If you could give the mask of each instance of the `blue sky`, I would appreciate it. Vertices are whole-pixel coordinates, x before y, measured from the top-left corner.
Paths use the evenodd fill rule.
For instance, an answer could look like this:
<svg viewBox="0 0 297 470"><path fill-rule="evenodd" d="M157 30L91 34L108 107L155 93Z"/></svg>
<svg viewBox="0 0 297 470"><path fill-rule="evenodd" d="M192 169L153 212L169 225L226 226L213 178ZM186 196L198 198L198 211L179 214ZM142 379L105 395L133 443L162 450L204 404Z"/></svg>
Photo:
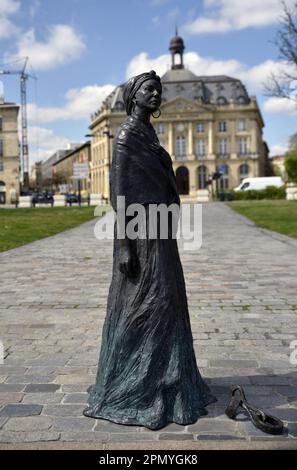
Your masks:
<svg viewBox="0 0 297 470"><path fill-rule="evenodd" d="M126 80L129 76L152 68L162 75L170 65L168 46L176 24L185 42L185 63L195 74L223 74L239 78L245 83L250 94L256 95L265 121L264 136L273 154L282 153L286 148L288 137L296 131L296 110L291 103L263 96L263 85L271 71L277 71L280 65L278 52L273 43L281 11L281 2L277 0L249 0L246 5L240 0L128 0L124 2L120 0L0 0L0 49L1 69L21 68L22 62L14 62L28 55L31 61L28 71L38 77L37 82L30 80L28 86L29 137L31 146L31 164L38 159L44 159L58 148L63 148L69 142L81 142L88 131L89 117L114 86ZM2 76L6 101L20 101L18 76ZM290 6L295 0L286 0Z"/></svg>

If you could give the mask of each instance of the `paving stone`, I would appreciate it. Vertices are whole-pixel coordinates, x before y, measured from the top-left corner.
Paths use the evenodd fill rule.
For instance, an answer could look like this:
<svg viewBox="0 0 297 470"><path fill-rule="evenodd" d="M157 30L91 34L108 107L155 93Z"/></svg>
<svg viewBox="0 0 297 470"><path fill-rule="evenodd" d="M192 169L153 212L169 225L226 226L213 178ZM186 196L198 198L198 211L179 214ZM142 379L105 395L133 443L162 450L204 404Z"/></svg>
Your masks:
<svg viewBox="0 0 297 470"><path fill-rule="evenodd" d="M0 384L0 393L21 392L25 388L25 384L10 384L2 383L4 384Z"/></svg>
<svg viewBox="0 0 297 470"><path fill-rule="evenodd" d="M219 440L220 441L239 440L244 440L244 437L242 436L237 435L219 434L201 434L195 436L198 441L202 440L205 441L209 441L215 440L215 441Z"/></svg>
<svg viewBox="0 0 297 470"><path fill-rule="evenodd" d="M109 437L109 441L116 442L132 442L151 441L156 441L158 437L158 433L135 433L130 432L132 433L110 433ZM99 434L96 431L95 435Z"/></svg>
<svg viewBox="0 0 297 470"><path fill-rule="evenodd" d="M48 430L52 427L53 421L51 418L43 416L36 416L32 417L27 417L10 418L6 424L5 424L3 429L9 431L32 431L30 432Z"/></svg>
<svg viewBox="0 0 297 470"><path fill-rule="evenodd" d="M21 402L24 395L23 393L19 393L13 392L11 393L0 393L0 406L7 404L11 404Z"/></svg>
<svg viewBox="0 0 297 470"><path fill-rule="evenodd" d="M5 443L19 443L32 442L53 441L58 441L60 438L60 433L48 431L28 432L17 432L1 430L0 433L0 442Z"/></svg>
<svg viewBox="0 0 297 470"><path fill-rule="evenodd" d="M86 393L76 393L72 394L66 394L64 398L63 403L82 404L87 404L88 394Z"/></svg>
<svg viewBox="0 0 297 470"><path fill-rule="evenodd" d="M85 407L85 405L74 405L70 404L66 405L60 404L62 405L45 405L43 408L43 415L54 416L76 417L78 417L83 416L82 412Z"/></svg>
<svg viewBox="0 0 297 470"><path fill-rule="evenodd" d="M218 359L214 360L210 360L209 362L209 366L212 367L221 367L225 368L232 367L257 367L258 364L257 361L252 360L248 360L222 359Z"/></svg>
<svg viewBox="0 0 297 470"><path fill-rule="evenodd" d="M89 384L93 382L93 381L92 377L88 376L74 375L68 375L64 374L66 375L58 375L55 379L55 383L62 384L73 384L82 383Z"/></svg>
<svg viewBox="0 0 297 470"><path fill-rule="evenodd" d="M45 384L41 383L39 384L30 384L25 387L24 392L27 393L44 393L55 392L60 389L60 385L56 384Z"/></svg>
<svg viewBox="0 0 297 470"><path fill-rule="evenodd" d="M202 432L217 433L230 434L235 432L238 424L234 421L228 420L230 421L223 420L221 421L217 419L202 419L193 424L188 426L188 431L192 433L198 433Z"/></svg>
<svg viewBox="0 0 297 470"><path fill-rule="evenodd" d="M96 424L93 430L97 432L118 433L133 433L149 431L151 431L146 428L132 425L123 425L111 422L111 421L101 419L97 419L99 420L96 420ZM87 419L90 421L94 421L95 420L91 418Z"/></svg>
<svg viewBox="0 0 297 470"><path fill-rule="evenodd" d="M56 404L61 403L64 396L64 394L62 393L57 392L55 393L26 393L22 399L22 403L33 404L40 404L44 405L49 404Z"/></svg>
<svg viewBox="0 0 297 470"><path fill-rule="evenodd" d="M17 384L42 384L49 383L53 381L53 377L51 376L44 377L37 375L32 375L26 374L28 375L13 375L7 379L6 383Z"/></svg>
<svg viewBox="0 0 297 470"><path fill-rule="evenodd" d="M193 434L187 433L160 433L159 436L159 440L172 440L183 441L194 440L194 438Z"/></svg>
<svg viewBox="0 0 297 470"><path fill-rule="evenodd" d="M6 416L10 417L39 415L40 414L42 410L42 406L41 405L33 404L9 404L5 406L0 410L0 417L6 417Z"/></svg>
<svg viewBox="0 0 297 470"><path fill-rule="evenodd" d="M96 424L96 420L94 419L88 419L85 417L71 418L73 417L55 417L54 420L53 429L56 431L67 431L71 432L88 431L92 431Z"/></svg>
<svg viewBox="0 0 297 470"><path fill-rule="evenodd" d="M109 435L105 433L101 433L97 432L98 433L90 432L71 432L67 431L69 432L61 432L60 435L60 440L63 441L70 442L68 441L81 442L87 442L91 441L102 442L107 442L109 439Z"/></svg>

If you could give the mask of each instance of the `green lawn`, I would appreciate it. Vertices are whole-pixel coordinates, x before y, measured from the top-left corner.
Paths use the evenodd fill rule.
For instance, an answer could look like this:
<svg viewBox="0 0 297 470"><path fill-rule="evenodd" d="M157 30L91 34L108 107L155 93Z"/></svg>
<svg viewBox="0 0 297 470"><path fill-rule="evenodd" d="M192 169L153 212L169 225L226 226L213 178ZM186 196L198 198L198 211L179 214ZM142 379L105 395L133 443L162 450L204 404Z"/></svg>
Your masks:
<svg viewBox="0 0 297 470"><path fill-rule="evenodd" d="M268 229L293 237L297 238L297 201L275 200L254 200L252 201L235 201L228 203L231 208L255 222L260 227Z"/></svg>
<svg viewBox="0 0 297 470"><path fill-rule="evenodd" d="M94 218L94 207L89 207L74 207L34 208L0 209L0 252L26 244L36 240L44 238L74 227Z"/></svg>

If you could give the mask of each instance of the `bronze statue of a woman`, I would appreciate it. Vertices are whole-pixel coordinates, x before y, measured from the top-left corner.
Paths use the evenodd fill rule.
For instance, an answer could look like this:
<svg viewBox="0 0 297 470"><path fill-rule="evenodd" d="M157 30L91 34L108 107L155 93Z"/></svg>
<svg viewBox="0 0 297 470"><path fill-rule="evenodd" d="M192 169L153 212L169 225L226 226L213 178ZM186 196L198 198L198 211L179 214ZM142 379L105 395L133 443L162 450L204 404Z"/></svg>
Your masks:
<svg viewBox="0 0 297 470"><path fill-rule="evenodd" d="M207 414L205 406L216 401L199 372L196 362L187 303L185 283L176 240L171 231L167 239L159 236L150 239L150 231L146 229L146 238L117 238L117 226L115 222L113 269L107 304L107 312L102 333L102 342L95 384L88 388L89 395L88 406L83 412L85 416L130 425L138 425L153 429L159 429L172 422L184 425L193 423L201 416ZM167 152L160 144L149 117L160 108L162 88L160 77L153 71L131 78L124 86L123 96L128 117L120 127L115 138L110 179L111 203L117 214L117 196L125 196L125 208L134 203L143 205L145 212L145 224L149 224L149 205L154 204L180 204L171 158Z"/></svg>

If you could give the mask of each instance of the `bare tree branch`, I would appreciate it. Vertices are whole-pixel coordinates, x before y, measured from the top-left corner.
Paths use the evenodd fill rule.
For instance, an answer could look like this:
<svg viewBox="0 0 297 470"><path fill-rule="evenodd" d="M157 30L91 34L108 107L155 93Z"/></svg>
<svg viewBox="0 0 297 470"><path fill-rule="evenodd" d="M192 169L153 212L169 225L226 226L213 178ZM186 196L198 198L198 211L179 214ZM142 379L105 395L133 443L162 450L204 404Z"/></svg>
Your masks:
<svg viewBox="0 0 297 470"><path fill-rule="evenodd" d="M264 93L268 96L270 96L289 99L297 103L297 2L296 2L292 8L288 7L285 1L282 1L283 10L283 14L280 20L280 27L275 38L274 43L278 50L280 59L284 61L283 70L281 70L277 73L271 73L267 82L264 86ZM285 68L285 67L292 68L292 73ZM296 75L294 72L294 67L296 70Z"/></svg>

